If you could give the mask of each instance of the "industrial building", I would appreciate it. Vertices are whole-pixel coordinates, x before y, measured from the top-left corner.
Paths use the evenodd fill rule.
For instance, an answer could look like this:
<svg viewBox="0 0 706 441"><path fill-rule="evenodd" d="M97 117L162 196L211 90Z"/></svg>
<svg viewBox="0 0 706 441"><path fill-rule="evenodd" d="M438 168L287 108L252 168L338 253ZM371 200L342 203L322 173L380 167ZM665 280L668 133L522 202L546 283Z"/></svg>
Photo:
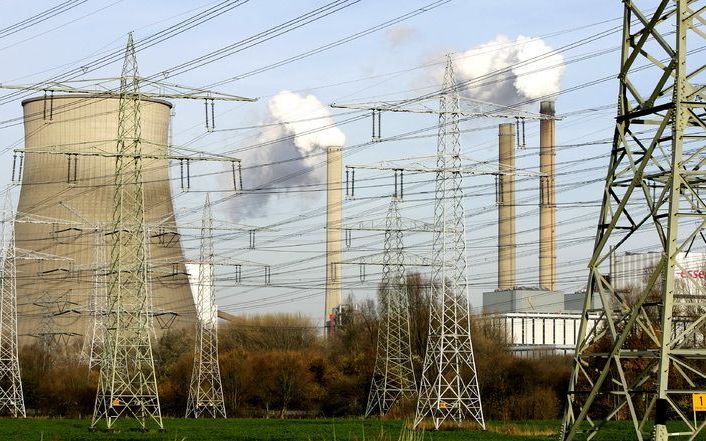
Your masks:
<svg viewBox="0 0 706 441"><path fill-rule="evenodd" d="M494 329L498 330L505 338L511 352L518 356L563 355L571 355L574 351L586 295L585 291L564 294L539 288L518 288L510 290L500 290L484 293L484 310ZM609 277L617 292L629 293L644 288L645 283L661 257L661 253L648 251L646 252L628 252L613 256L609 264ZM706 284L706 253L692 252L690 253L678 253L675 277L679 293L688 297ZM685 330L693 320L686 316L675 315L673 319L675 323L674 334ZM596 293L592 294L592 308L601 308L600 296ZM693 333L694 344L702 344L706 339L702 333ZM590 318L588 322L589 329L598 324L597 315Z"/></svg>
<svg viewBox="0 0 706 441"><path fill-rule="evenodd" d="M28 99L23 102L24 116L25 146L16 156L15 179L22 178L16 220L18 326L20 344L29 344L38 340L46 344L80 345L89 327L92 315L91 298L101 291L100 280L108 272L109 252L107 236L113 213L116 141L119 99L114 96L80 96L60 95ZM171 104L161 100L143 99L141 105L144 193L150 259L151 299L157 332L171 326L194 326L195 310L175 221L166 155L170 122Z"/></svg>
<svg viewBox="0 0 706 441"><path fill-rule="evenodd" d="M511 173L501 174L498 179L498 247L497 290L483 293L483 307L486 318L503 335L512 352L521 356L533 356L547 354L573 354L578 334L586 292L563 293L556 289L556 208L554 175L555 119L542 119L540 123L539 232L539 282L537 287L517 287L516 282L515 176ZM618 293L641 289L661 258L661 252L627 252L611 256L606 272ZM687 294L706 282L706 253L695 252L685 253L677 254L675 274L678 289ZM512 123L499 124L499 165L502 170L513 170L515 166L515 129ZM540 104L540 113L555 116L554 102L545 101ZM599 294L592 293L592 308L601 307ZM683 317L674 317L683 329L689 321ZM589 329L598 324L596 316L587 321Z"/></svg>
<svg viewBox="0 0 706 441"><path fill-rule="evenodd" d="M627 252L613 256L610 263L611 267L610 271L612 284L617 291L628 291L632 289L639 289L643 287L647 279L654 270L662 256L660 252L647 251L649 252ZM703 285L706 281L706 253L698 252L681 252L677 254L675 271L675 278L684 291L694 284L699 284Z"/></svg>
<svg viewBox="0 0 706 441"><path fill-rule="evenodd" d="M510 351L515 355L523 357L531 357L543 355L571 355L575 349L576 339L581 321L581 312L548 312L514 312L490 315L488 319L493 327L504 336ZM592 318L589 326L594 327L597 323L597 318Z"/></svg>
<svg viewBox="0 0 706 441"><path fill-rule="evenodd" d="M531 355L541 353L554 353L567 354L573 349L581 317L577 311L567 311L565 307L565 295L556 290L556 237L555 154L555 106L553 101L542 101L540 105L540 113L548 117L540 120L540 144L539 209L539 283L537 287L519 287L516 283L516 251L515 176L512 172L499 174L498 183L498 245L497 290L483 293L483 304L484 312L495 327L499 327L513 353L520 355ZM515 148L516 144L514 123L499 124L499 170L515 170Z"/></svg>

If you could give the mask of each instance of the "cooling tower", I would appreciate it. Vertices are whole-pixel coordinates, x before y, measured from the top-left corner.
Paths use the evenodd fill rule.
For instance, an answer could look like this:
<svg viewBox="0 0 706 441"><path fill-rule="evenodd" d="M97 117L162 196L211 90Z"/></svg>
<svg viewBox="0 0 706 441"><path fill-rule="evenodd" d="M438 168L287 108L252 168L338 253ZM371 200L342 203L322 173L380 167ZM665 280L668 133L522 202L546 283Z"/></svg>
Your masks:
<svg viewBox="0 0 706 441"><path fill-rule="evenodd" d="M16 245L22 258L17 263L18 330L21 345L36 341L67 344L79 347L92 322L90 305L93 292L105 293L104 278L95 276L105 274L110 260L106 237L112 216L119 99L103 96L56 96L52 98L34 98L23 101L25 137L24 167L17 214ZM157 335L169 327L194 326L195 312L173 211L166 155L169 130L171 105L164 101L142 99L141 104L142 153L163 158L143 159L144 192L150 256L151 298Z"/></svg>

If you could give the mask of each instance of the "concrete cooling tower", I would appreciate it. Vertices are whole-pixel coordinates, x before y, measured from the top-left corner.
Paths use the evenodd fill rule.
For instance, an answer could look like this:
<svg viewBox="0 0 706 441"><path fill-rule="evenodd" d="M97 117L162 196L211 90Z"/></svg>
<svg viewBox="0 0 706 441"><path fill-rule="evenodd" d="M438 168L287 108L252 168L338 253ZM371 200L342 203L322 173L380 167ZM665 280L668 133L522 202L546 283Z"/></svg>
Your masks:
<svg viewBox="0 0 706 441"><path fill-rule="evenodd" d="M100 316L102 297L106 290L104 276L110 260L106 237L112 216L119 98L96 96L59 96L29 99L23 102L25 137L25 149L16 224L18 327L21 344L40 342L81 347L85 335L91 335L93 310ZM176 227L169 182L167 152L171 105L165 101L142 99L141 104L142 153L158 157L143 159L144 193L150 257L151 290L155 328L158 335L167 328L193 326L195 310L185 269L179 234Z"/></svg>

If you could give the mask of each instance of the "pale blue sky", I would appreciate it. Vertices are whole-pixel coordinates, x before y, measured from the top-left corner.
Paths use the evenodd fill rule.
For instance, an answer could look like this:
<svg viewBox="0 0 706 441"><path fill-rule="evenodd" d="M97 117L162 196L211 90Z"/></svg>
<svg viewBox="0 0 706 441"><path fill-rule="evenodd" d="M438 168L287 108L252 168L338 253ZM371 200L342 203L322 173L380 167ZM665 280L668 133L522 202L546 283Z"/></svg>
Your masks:
<svg viewBox="0 0 706 441"><path fill-rule="evenodd" d="M381 96L404 97L431 91L439 66L415 69L451 50L461 52L505 34L508 38L546 36L545 43L555 49L619 25L622 8L619 0L578 1L454 1L395 26L394 31L383 30L320 54L223 86L223 92L263 98L256 104L218 104L217 129L257 125L266 119L266 99L284 89L314 94L322 103L376 99ZM39 81L96 58L96 54L123 46L128 32L134 30L137 41L215 2L183 1L89 0L69 12L6 38L0 37L0 83L25 83ZM320 318L323 307L323 259L281 267L302 257L317 257L323 252L323 198L316 192L305 197L294 195L278 199L265 216L237 221L254 225L267 225L318 208L319 216L309 216L258 236L258 242L272 240L257 251L248 251L247 233L217 247L222 255L272 263L272 283L286 288L257 288L263 283L259 270L247 274L246 287L233 287L227 279L219 283L219 303L231 312L294 311ZM260 67L344 37L430 3L431 0L363 0L349 8L270 41L169 80L201 87ZM603 177L609 145L597 145L558 151L559 171L596 168L577 175L559 175L558 203L584 202L559 210L559 278L562 289L573 290L581 287L598 208L585 202L599 199L601 183L569 189L571 183ZM138 54L141 74L147 76L242 39L328 2L252 0L220 17ZM466 200L468 218L469 274L473 307L479 307L480 292L494 288L496 216L491 177L469 179L467 185L486 185ZM177 103L174 124L175 145L200 138L192 145L218 153L254 143L258 130L226 131L205 135L202 103ZM557 143L561 145L612 137L613 110L571 116L558 123ZM345 163L363 163L402 157L434 154L435 140L431 137L416 140L379 144L347 157ZM563 89L616 73L619 53L614 52L567 65L561 84ZM615 102L617 86L613 80L559 96L556 107L560 114ZM496 157L497 129L491 128L463 134L463 147L466 154L489 161ZM522 284L536 285L536 230L519 235L519 278ZM23 2L6 0L0 20L0 29L59 3L42 1ZM517 185L526 190L517 196L528 206L518 207L518 231L536 229L536 182ZM387 136L434 124L433 116L385 115L382 129ZM346 216L353 220L385 216L385 198L346 204ZM360 299L373 294L377 277L370 274L365 284L358 283L358 267L348 267L344 292ZM0 138L5 166L11 157L7 149L22 138L21 126L0 123ZM566 59L619 45L619 32L563 54ZM342 126L349 146L369 140L370 119ZM431 201L417 201L412 194L403 207L405 215L430 221ZM191 193L174 199L178 210L196 209L203 202L203 193ZM353 248L371 242L358 254L380 250L382 237L355 238ZM21 116L19 101L0 106L0 122ZM536 150L518 151L518 166L532 168L538 164ZM537 146L537 124L527 124L527 146ZM89 76L116 76L120 70L119 62ZM464 122L464 129L493 126L498 120ZM220 204L215 210L218 218L233 220L234 214ZM193 239L185 242L187 257L193 257L197 245ZM427 240L425 236L408 237L411 249ZM380 196L390 189L370 189L369 197ZM219 183L215 180L201 183L204 189ZM422 255L429 247L420 245L414 251ZM583 163L567 162L581 158L595 158ZM526 107L536 112L537 103ZM9 169L1 175L8 181Z"/></svg>

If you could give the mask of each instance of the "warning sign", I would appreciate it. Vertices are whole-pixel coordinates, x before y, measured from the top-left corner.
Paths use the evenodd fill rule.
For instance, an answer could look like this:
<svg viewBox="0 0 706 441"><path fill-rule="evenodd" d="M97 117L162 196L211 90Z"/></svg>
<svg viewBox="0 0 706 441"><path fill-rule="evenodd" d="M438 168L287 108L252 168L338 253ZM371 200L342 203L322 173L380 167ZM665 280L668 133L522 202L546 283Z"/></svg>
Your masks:
<svg viewBox="0 0 706 441"><path fill-rule="evenodd" d="M693 411L706 411L706 393L693 393L692 396Z"/></svg>

